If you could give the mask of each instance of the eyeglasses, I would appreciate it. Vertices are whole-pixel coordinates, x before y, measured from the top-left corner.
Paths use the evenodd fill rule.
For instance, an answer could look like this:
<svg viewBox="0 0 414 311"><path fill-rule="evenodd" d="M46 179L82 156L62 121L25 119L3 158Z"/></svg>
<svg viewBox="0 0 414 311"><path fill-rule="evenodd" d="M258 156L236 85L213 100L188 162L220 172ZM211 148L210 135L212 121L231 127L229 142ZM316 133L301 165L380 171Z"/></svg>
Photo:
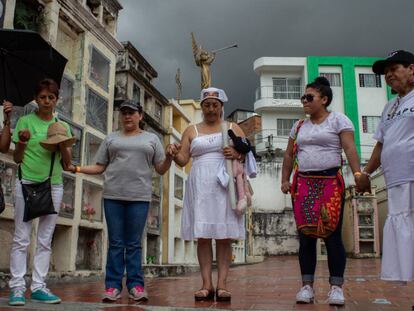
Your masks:
<svg viewBox="0 0 414 311"><path fill-rule="evenodd" d="M304 94L300 99L302 104L303 102L304 104L305 100L308 102L312 102L314 99L315 95L311 94Z"/></svg>

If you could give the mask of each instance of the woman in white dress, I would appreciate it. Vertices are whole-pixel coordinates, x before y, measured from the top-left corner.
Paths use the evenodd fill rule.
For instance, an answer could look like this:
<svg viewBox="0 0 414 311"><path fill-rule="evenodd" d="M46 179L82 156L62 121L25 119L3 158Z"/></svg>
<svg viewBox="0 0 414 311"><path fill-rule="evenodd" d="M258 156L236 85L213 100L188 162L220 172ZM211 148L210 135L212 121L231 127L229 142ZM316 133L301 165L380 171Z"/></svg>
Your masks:
<svg viewBox="0 0 414 311"><path fill-rule="evenodd" d="M191 125L184 131L181 144L176 146L179 151L174 157L174 161L181 166L185 166L192 156L193 161L190 173L187 181L181 227L182 238L186 240L198 239L197 248L198 259L203 283L201 289L195 292L195 300L199 301L208 300L213 300L215 293L217 301L231 301L231 294L225 286L231 259L231 240L241 240L245 237L244 217L236 215L229 203L228 191L226 187L220 184L218 176L225 170L225 159L235 159L244 160L244 156L231 147L223 147L223 139L221 129L223 109L223 103L228 101L224 91L216 88L202 89L201 96L201 105L203 116L203 121L195 125ZM215 292L212 282L212 262L213 258L212 245L212 239L216 240L216 254L218 273L217 287ZM233 129L236 135L244 137L244 133L236 123L228 126Z"/></svg>

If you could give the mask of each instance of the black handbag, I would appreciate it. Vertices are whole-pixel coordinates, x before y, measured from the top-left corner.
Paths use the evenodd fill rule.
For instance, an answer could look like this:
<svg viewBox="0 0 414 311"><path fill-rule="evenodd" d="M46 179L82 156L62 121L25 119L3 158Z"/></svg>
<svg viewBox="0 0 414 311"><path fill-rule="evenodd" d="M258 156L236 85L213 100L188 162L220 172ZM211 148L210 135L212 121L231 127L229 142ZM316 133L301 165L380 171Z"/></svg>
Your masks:
<svg viewBox="0 0 414 311"><path fill-rule="evenodd" d="M54 207L52 198L51 189L51 178L54 164L55 156L55 152L53 152L52 157L49 175L45 181L39 183L25 184L22 183L22 178L21 165L19 165L18 172L19 179L22 187L23 196L25 204L24 214L23 221L26 222L38 217L51 214L57 214Z"/></svg>

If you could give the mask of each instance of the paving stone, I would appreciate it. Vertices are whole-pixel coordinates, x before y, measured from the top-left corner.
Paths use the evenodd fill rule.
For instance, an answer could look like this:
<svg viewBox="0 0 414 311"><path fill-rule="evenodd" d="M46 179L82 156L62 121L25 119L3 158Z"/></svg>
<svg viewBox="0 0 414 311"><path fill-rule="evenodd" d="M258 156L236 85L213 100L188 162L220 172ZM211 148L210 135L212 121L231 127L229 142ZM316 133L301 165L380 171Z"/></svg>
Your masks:
<svg viewBox="0 0 414 311"><path fill-rule="evenodd" d="M315 304L305 305L296 305L295 296L301 285L299 265L296 256L266 258L264 262L251 265L231 267L228 280L228 288L233 292L232 303L200 302L194 302L193 292L201 287L201 280L198 273L189 273L182 276L146 279L146 285L150 298L147 303L137 304L129 299L125 289L122 297L117 304L101 304L101 299L104 287L103 281L86 281L78 283L64 282L51 284L52 291L63 299L63 304L51 306L29 302L25 307L16 309L8 307L7 302L8 290L0 290L0 310L87 310L126 310L139 311L143 310L154 311L205 310L217 309L222 310L274 310L353 311L410 310L414 302L414 283L409 283L405 285L382 281L378 277L380 270L380 259L348 259L345 277L344 292L346 299L346 305L342 307L329 306L326 302L327 294L329 290L328 278L329 274L326 261L318 262L315 285L316 299ZM377 299L383 299L390 302L390 304L373 303ZM216 271L213 276L216 280Z"/></svg>

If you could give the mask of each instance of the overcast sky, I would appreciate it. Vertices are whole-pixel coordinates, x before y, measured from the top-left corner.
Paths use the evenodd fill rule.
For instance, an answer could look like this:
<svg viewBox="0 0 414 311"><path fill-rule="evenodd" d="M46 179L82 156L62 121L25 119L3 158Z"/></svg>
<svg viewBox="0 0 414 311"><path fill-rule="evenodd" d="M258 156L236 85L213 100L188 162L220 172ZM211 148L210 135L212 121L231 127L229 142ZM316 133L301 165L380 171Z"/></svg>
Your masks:
<svg viewBox="0 0 414 311"><path fill-rule="evenodd" d="M118 39L122 41L130 40L140 52L155 69L159 75L154 84L167 98L176 97L175 73L180 67L183 90L182 98L198 98L200 90L200 72L194 61L192 53L190 32L194 31L198 43L209 51L235 43L240 47L218 53L212 67L212 85L225 89L229 99L226 114L237 108L253 109L255 90L259 84L258 76L253 72L253 61L262 56L295 56L322 55L345 56L384 56L392 50L405 49L414 52L414 0L119 0L124 9L120 11L118 30Z"/></svg>

